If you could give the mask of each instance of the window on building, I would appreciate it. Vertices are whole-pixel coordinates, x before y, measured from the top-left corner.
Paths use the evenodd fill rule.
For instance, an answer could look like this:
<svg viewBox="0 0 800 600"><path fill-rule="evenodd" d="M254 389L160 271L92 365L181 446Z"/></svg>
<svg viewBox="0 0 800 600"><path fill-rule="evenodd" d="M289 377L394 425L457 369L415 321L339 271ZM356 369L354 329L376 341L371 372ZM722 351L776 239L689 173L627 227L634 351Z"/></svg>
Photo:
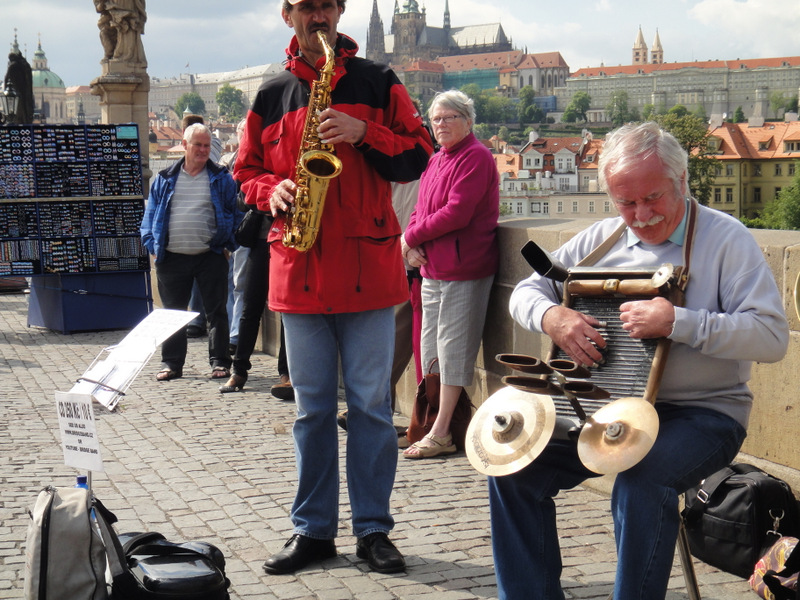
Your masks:
<svg viewBox="0 0 800 600"><path fill-rule="evenodd" d="M759 187L754 187L753 190L753 202L756 203L761 203L761 188Z"/></svg>
<svg viewBox="0 0 800 600"><path fill-rule="evenodd" d="M731 187L726 187L725 190L725 202L728 203L732 203L733 201L733 188Z"/></svg>
<svg viewBox="0 0 800 600"><path fill-rule="evenodd" d="M790 176L794 176L795 172L795 163L793 162L788 165L788 175Z"/></svg>
<svg viewBox="0 0 800 600"><path fill-rule="evenodd" d="M775 163L774 167L775 171L775 176L782 176L782 164L780 163Z"/></svg>
<svg viewBox="0 0 800 600"><path fill-rule="evenodd" d="M604 203L603 212L606 213L610 213L611 211L611 201L609 200L605 200Z"/></svg>
<svg viewBox="0 0 800 600"><path fill-rule="evenodd" d="M776 187L774 193L774 199L777 199L782 189L781 187Z"/></svg>
<svg viewBox="0 0 800 600"><path fill-rule="evenodd" d="M579 205L578 201L572 201L571 207L572 205L572 213L577 213L579 208L578 203Z"/></svg>
<svg viewBox="0 0 800 600"><path fill-rule="evenodd" d="M548 202L544 202L542 208L542 213L545 214L549 214L549 204Z"/></svg>
<svg viewBox="0 0 800 600"><path fill-rule="evenodd" d="M743 164L742 167L741 172L742 170L742 175L743 177L747 177L747 173L748 169L747 168L747 164Z"/></svg>
<svg viewBox="0 0 800 600"><path fill-rule="evenodd" d="M721 188L715 186L714 191L714 202L716 203L720 203L721 201Z"/></svg>
<svg viewBox="0 0 800 600"><path fill-rule="evenodd" d="M726 167L726 176L731 177L734 175L734 165L732 164L727 164Z"/></svg>
<svg viewBox="0 0 800 600"><path fill-rule="evenodd" d="M542 212L541 207L541 202L531 202L531 207L530 209L532 214L537 214Z"/></svg>
<svg viewBox="0 0 800 600"><path fill-rule="evenodd" d="M562 157L559 157L557 160L557 168L559 171L563 171L564 169L564 161Z"/></svg>
<svg viewBox="0 0 800 600"><path fill-rule="evenodd" d="M595 211L595 203L593 200L588 202L588 209L589 213L594 213Z"/></svg>
<svg viewBox="0 0 800 600"><path fill-rule="evenodd" d="M754 164L753 167L753 176L761 176L762 173L761 164Z"/></svg>

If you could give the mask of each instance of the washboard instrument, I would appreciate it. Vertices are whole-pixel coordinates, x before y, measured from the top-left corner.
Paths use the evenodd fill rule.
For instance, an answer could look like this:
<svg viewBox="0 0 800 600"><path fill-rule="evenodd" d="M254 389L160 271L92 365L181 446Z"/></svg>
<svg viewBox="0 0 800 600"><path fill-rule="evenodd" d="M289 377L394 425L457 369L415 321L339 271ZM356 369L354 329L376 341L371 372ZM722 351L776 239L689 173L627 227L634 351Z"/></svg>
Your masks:
<svg viewBox="0 0 800 600"><path fill-rule="evenodd" d="M620 472L639 462L651 448L658 431L658 420L654 406L671 341L665 338L643 340L631 338L619 318L619 307L624 302L664 297L677 306L683 305L697 209L696 201L690 200L684 245L684 265L675 267L670 264L631 268L613 268L593 266L625 232L623 225L578 265L568 269L535 243L529 241L522 250L523 257L539 275L563 283L562 305L595 317L602 324L598 329L607 343L602 363L589 369L577 365L559 348L553 344L545 360L518 354L499 354L496 359L516 372L502 379L506 386L487 399L474 415L467 433L467 455L474 467L484 474L498 476L516 472L531 463L552 438L577 440L580 459L592 471L604 474Z"/></svg>

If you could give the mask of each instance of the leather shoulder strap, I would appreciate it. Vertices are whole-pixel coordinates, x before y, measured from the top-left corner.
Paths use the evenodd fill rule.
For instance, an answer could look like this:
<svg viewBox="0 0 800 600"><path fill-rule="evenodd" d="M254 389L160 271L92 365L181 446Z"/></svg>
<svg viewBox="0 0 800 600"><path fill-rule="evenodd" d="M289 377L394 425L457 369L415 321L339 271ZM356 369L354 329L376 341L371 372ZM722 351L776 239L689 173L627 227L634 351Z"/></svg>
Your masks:
<svg viewBox="0 0 800 600"><path fill-rule="evenodd" d="M575 266L587 267L591 267L606 254L621 237L627 228L627 226L623 221L617 229L613 232Z"/></svg>

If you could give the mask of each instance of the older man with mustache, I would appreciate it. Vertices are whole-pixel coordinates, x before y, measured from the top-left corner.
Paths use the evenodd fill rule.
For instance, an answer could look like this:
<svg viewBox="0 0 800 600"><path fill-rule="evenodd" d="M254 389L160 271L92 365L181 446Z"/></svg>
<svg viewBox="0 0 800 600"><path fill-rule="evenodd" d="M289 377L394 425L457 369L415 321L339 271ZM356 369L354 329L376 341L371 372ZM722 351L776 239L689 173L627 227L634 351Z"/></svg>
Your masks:
<svg viewBox="0 0 800 600"><path fill-rule="evenodd" d="M617 475L611 499L618 559L614 591L615 600L659 600L665 597L679 527L678 495L732 461L744 440L753 398L747 386L752 361L776 362L786 353L789 333L780 294L758 244L742 224L730 216L697 204L688 191L687 155L675 138L654 123L625 126L609 135L599 162L599 180L616 206L620 217L599 221L569 241L554 254L567 268L575 265L605 241L612 242L595 267L646 267L668 263L687 266L683 258L692 257L684 306L675 306L663 297L622 303L619 317L631 338L669 338L672 342L655 405L660 424L654 446L638 464ZM489 478L492 534L499 595L504 600L552 600L565 598L560 584L561 565L554 498L559 490L573 487L595 475L580 462L575 441L551 439L546 449L527 467L511 475ZM599 320L561 305L561 285L535 274L518 284L510 299L511 314L524 328L545 333L576 362L589 366L601 361L606 342L598 330Z"/></svg>

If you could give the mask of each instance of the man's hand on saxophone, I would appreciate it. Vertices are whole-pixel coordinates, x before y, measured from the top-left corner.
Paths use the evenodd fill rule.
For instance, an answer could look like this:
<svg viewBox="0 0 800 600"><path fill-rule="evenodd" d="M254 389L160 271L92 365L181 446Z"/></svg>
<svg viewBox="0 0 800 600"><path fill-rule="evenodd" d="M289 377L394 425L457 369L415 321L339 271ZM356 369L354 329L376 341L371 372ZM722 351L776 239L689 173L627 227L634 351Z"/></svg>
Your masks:
<svg viewBox="0 0 800 600"><path fill-rule="evenodd" d="M327 144L350 143L355 145L361 143L366 135L367 127L366 122L331 108L327 108L319 114L320 125L318 129L321 143Z"/></svg>
<svg viewBox="0 0 800 600"><path fill-rule="evenodd" d="M277 217L279 213L286 213L290 211L295 197L295 192L297 188L296 184L290 179L284 179L275 187L269 199L270 210L273 217Z"/></svg>

